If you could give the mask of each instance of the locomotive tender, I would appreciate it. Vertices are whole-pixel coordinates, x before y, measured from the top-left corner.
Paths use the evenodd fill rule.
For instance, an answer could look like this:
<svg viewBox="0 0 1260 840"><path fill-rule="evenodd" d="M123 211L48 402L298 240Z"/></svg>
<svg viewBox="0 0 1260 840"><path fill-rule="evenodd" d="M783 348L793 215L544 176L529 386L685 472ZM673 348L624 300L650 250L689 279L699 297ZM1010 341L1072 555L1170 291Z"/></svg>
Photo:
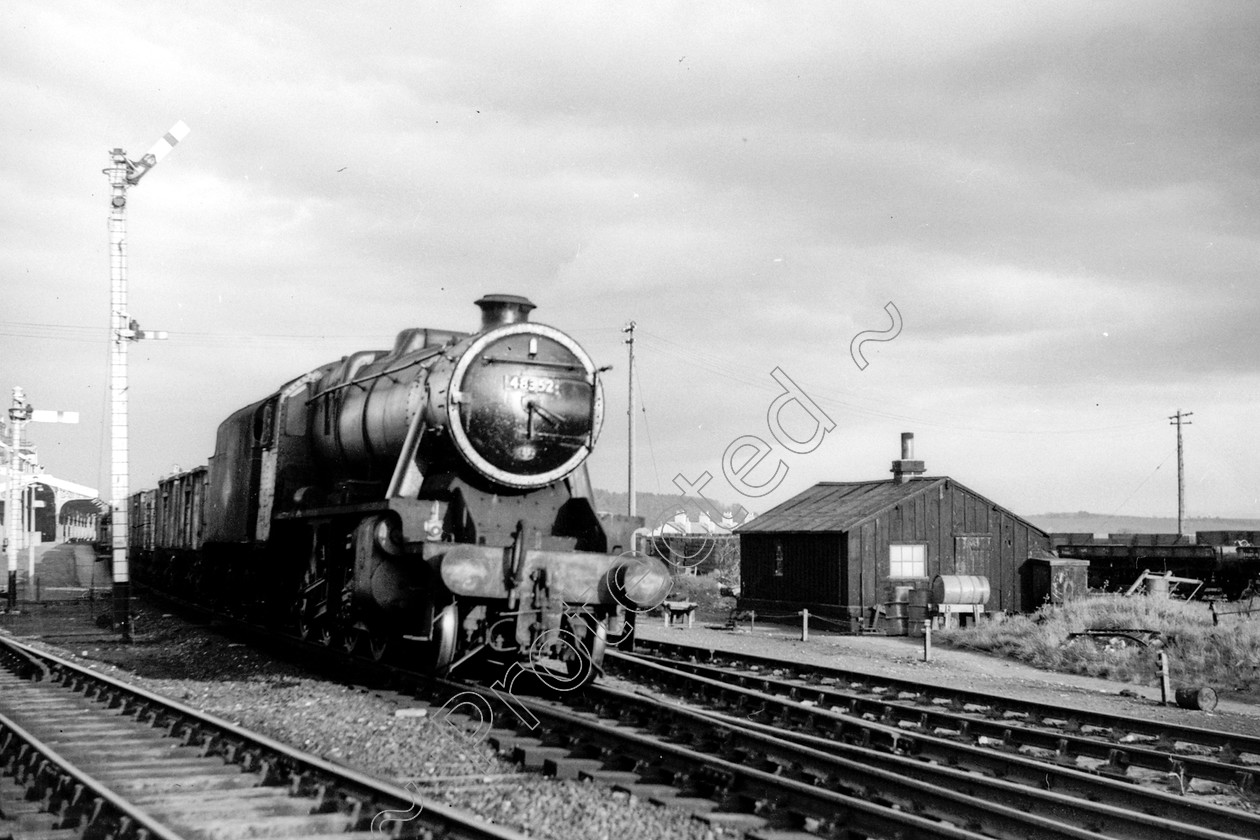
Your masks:
<svg viewBox="0 0 1260 840"><path fill-rule="evenodd" d="M667 596L672 580L664 564L628 551L633 522L622 516L606 526L597 515L585 461L594 446L603 420L600 372L575 340L556 328L529 321L530 300L510 294L481 298L482 325L474 334L420 328L401 331L391 351L362 351L308 372L222 422L209 466L168 477L158 488L133 495L130 539L138 579L248 616L291 621L303 637L380 657L398 643L424 667L442 673L467 663L560 660L573 680L587 680L599 666L607 643L632 631L634 612L654 607Z"/></svg>

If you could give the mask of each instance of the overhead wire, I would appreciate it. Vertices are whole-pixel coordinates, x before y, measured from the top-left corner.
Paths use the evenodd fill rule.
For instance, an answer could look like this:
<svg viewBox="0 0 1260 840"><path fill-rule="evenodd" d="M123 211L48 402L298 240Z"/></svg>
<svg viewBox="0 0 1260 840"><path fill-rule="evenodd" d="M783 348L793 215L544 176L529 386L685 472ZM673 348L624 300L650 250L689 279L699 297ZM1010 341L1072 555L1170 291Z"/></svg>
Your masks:
<svg viewBox="0 0 1260 840"><path fill-rule="evenodd" d="M1101 524L1106 526L1133 497L1162 467L1172 456L1170 452L1158 466L1137 485L1137 486Z"/></svg>
<svg viewBox="0 0 1260 840"><path fill-rule="evenodd" d="M350 334L330 333L287 334L279 333L235 333L169 330L173 339L184 345L205 346L236 346L244 344L279 344L333 340L385 346L391 346L395 338L393 334L377 333L354 333ZM109 328L105 326L89 326L65 324L47 324L24 322L0 322L0 336L83 342L109 341Z"/></svg>
<svg viewBox="0 0 1260 840"><path fill-rule="evenodd" d="M168 331L172 340L183 346L282 346L288 344L334 341L350 344L391 347L396 337L394 333L272 333L250 332L246 333L212 332L176 329ZM89 343L109 340L109 330L107 326L0 321L0 336ZM567 331L573 334L600 334L617 331L610 327L585 327Z"/></svg>
<svg viewBox="0 0 1260 840"><path fill-rule="evenodd" d="M638 390L640 409L643 415L644 426L649 448L649 453L651 458L656 479L656 492L662 492L662 484L651 435L645 400L644 400L640 378L635 384Z"/></svg>

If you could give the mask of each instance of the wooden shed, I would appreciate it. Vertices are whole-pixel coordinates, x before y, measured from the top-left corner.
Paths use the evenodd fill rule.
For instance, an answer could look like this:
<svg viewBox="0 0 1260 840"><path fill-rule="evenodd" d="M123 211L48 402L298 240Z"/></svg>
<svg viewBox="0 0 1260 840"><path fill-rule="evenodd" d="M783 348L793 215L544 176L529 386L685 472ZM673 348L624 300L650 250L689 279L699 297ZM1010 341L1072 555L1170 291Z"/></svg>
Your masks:
<svg viewBox="0 0 1260 840"><path fill-rule="evenodd" d="M903 460L893 462L893 478L880 481L819 483L737 529L740 540L742 588L740 607L768 614L790 614L804 607L823 616L866 619L874 606L894 600L896 587L930 588L935 575L978 575L987 577L991 588L985 610L1022 612L1034 609L1031 558L1050 557L1048 533L950 477L923 477L923 462L909 458L912 442L903 434Z"/></svg>

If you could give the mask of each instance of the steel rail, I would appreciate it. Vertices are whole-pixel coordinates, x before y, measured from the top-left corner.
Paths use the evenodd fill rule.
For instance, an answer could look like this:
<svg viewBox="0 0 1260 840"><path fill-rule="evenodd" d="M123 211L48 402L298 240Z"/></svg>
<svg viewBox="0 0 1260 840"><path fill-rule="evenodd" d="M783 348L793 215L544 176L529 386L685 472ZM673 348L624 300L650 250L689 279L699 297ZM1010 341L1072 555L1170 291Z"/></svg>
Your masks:
<svg viewBox="0 0 1260 840"><path fill-rule="evenodd" d="M574 755L573 761L584 761L646 777L648 784L655 778L692 796L714 799L725 805L738 807L737 813L759 816L771 823L798 825L812 819L821 836L848 831L875 838L924 838L928 840L974 840L986 836L975 831L975 822L995 824L1014 816L1005 812L990 819L970 810L956 809L956 818L971 825L955 825L924 814L904 792L909 789L922 794L930 802L940 800L944 792L916 782L864 775L866 782L849 781L848 791L822 787L715 755L711 751L669 742L534 699L512 695L511 708L527 711L544 729L550 741ZM504 709L502 695L492 689L439 681L435 690L440 695L478 694L495 709ZM1053 827L1053 822L1023 815L1022 834L1006 834L1002 837L1077 837L1095 840L1098 836L1087 832L1039 833L1032 829ZM490 726L480 718L475 725L488 742L510 747L519 737L517 730ZM562 762L550 758L547 763L556 766ZM899 796L882 786L886 781ZM530 730L530 739L540 734Z"/></svg>
<svg viewBox="0 0 1260 840"><path fill-rule="evenodd" d="M1052 704L995 695L956 686L926 684L922 682L827 666L788 662L767 657L652 640L635 639L636 650L656 650L667 656L691 658L698 662L719 662L723 660L764 669L795 672L800 679L817 681L827 679L863 686L872 693L879 691L913 694L923 698L925 703L943 703L959 709L969 706L988 708L994 716L1021 715L1034 720L1063 720L1072 728L1090 727L1171 742L1184 742L1218 750L1227 755L1254 754L1260 760L1260 737L1180 724L1150 721L1081 709L1068 709Z"/></svg>
<svg viewBox="0 0 1260 840"><path fill-rule="evenodd" d="M683 687L701 702L715 703L752 714L764 722L772 721L783 739L801 740L797 732L806 731L836 745L833 749L853 745L995 776L1026 786L1051 789L1076 798L1146 814L1186 826L1198 826L1232 837L1260 837L1260 818L1236 810L1190 800L1114 778L1023 756L1004 750L995 750L925 733L911 732L887 723L870 721L796 700L788 699L700 676L636 656L610 651L605 661L613 669L631 669L637 678Z"/></svg>
<svg viewBox="0 0 1260 840"><path fill-rule="evenodd" d="M826 754L835 754L838 746L865 766L884 768L912 778L926 780L972 796L1017 808L1036 809L1048 804L1056 814L1063 814L1067 821L1108 837L1148 837L1154 840L1163 840L1183 833L1190 837L1217 838L1239 838L1241 833L1220 831L1197 825L1185 826L1169 818L1092 801L927 761L852 745L843 745L826 738L801 732L786 732L774 727L702 709L700 714L727 721L732 725L762 732L817 749ZM1250 832L1254 826L1240 823L1236 828Z"/></svg>
<svg viewBox="0 0 1260 840"><path fill-rule="evenodd" d="M265 768L270 776L286 777L298 788L332 785L349 799L361 801L363 819L374 819L388 813L399 815L383 822L400 822L404 836L425 830L448 840L524 840L525 835L503 827L484 823L470 815L436 802L424 802L418 815L410 814L419 804L411 791L344 766L337 765L230 722L101 673L89 670L50 652L39 650L13 639L0 637L0 648L8 647L45 664L49 672L48 680L58 682L67 688L142 718L172 734L182 732L190 740L195 732L205 733L205 754L221 754L234 761L247 757L253 766Z"/></svg>
<svg viewBox="0 0 1260 840"><path fill-rule="evenodd" d="M0 759L6 772L36 791L49 812L60 818L59 828L82 828L81 833L123 840L184 840L183 836L171 830L145 811L117 795L103 783L78 768L11 718L0 712Z"/></svg>
<svg viewBox="0 0 1260 840"><path fill-rule="evenodd" d="M36 681L40 681L47 678L49 674L48 668L39 661L18 647L0 644L0 665L7 668L21 678ZM0 641L4 641L1 636Z"/></svg>
<svg viewBox="0 0 1260 840"><path fill-rule="evenodd" d="M676 733L702 733L708 728L720 730L714 741L726 753L775 765L778 771L821 785L857 785L901 806L964 824L989 836L1019 840L1044 837L1098 837L1155 840L1194 838L1201 840L1236 840L1238 835L1178 823L1129 810L1017 784L911 758L852 746L837 752L835 743L820 737L785 733L775 728L724 715L690 709L607 688L599 688L605 702L615 709L637 705L636 716L652 729Z"/></svg>
<svg viewBox="0 0 1260 840"><path fill-rule="evenodd" d="M1057 760L1065 761L1074 756L1096 759L1105 762L1109 772L1123 776L1131 766L1176 775L1185 784L1196 778L1235 785L1242 791L1252 790L1259 767L1174 752L1171 748L1161 749L1133 742L1124 743L1112 738L1099 738L1079 733L1079 727L1042 728L1002 719L978 716L934 706L919 693L915 702L859 696L850 691L816 684L803 686L758 673L734 672L715 666L657 658L656 664L680 669L721 682L755 688L764 693L800 701L809 700L821 706L841 707L849 714L895 725L905 723L925 733L941 730L953 731L972 741L988 738L1001 743L1006 749L1035 748L1055 754ZM1071 712L1059 712L1059 718L1064 719Z"/></svg>

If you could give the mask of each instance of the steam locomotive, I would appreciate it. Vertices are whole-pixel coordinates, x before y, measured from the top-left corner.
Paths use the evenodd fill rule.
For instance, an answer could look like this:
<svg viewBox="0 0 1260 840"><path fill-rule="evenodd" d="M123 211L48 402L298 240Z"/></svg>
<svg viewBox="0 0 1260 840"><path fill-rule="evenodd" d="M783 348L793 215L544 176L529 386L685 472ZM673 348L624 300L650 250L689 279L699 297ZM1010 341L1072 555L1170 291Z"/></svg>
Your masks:
<svg viewBox="0 0 1260 840"><path fill-rule="evenodd" d="M634 613L660 604L673 582L664 564L630 551L633 520L598 517L585 462L596 442L604 413L600 372L577 342L558 329L528 320L534 305L524 297L494 294L481 298L482 326L473 333L418 328L401 331L391 350L358 352L304 374L223 421L209 465L172 476L130 499L129 540L136 579L248 617L288 621L306 639L379 658L400 647L411 663L440 673L475 664L548 663L568 680L588 680L599 668L607 643L630 636Z"/></svg>

